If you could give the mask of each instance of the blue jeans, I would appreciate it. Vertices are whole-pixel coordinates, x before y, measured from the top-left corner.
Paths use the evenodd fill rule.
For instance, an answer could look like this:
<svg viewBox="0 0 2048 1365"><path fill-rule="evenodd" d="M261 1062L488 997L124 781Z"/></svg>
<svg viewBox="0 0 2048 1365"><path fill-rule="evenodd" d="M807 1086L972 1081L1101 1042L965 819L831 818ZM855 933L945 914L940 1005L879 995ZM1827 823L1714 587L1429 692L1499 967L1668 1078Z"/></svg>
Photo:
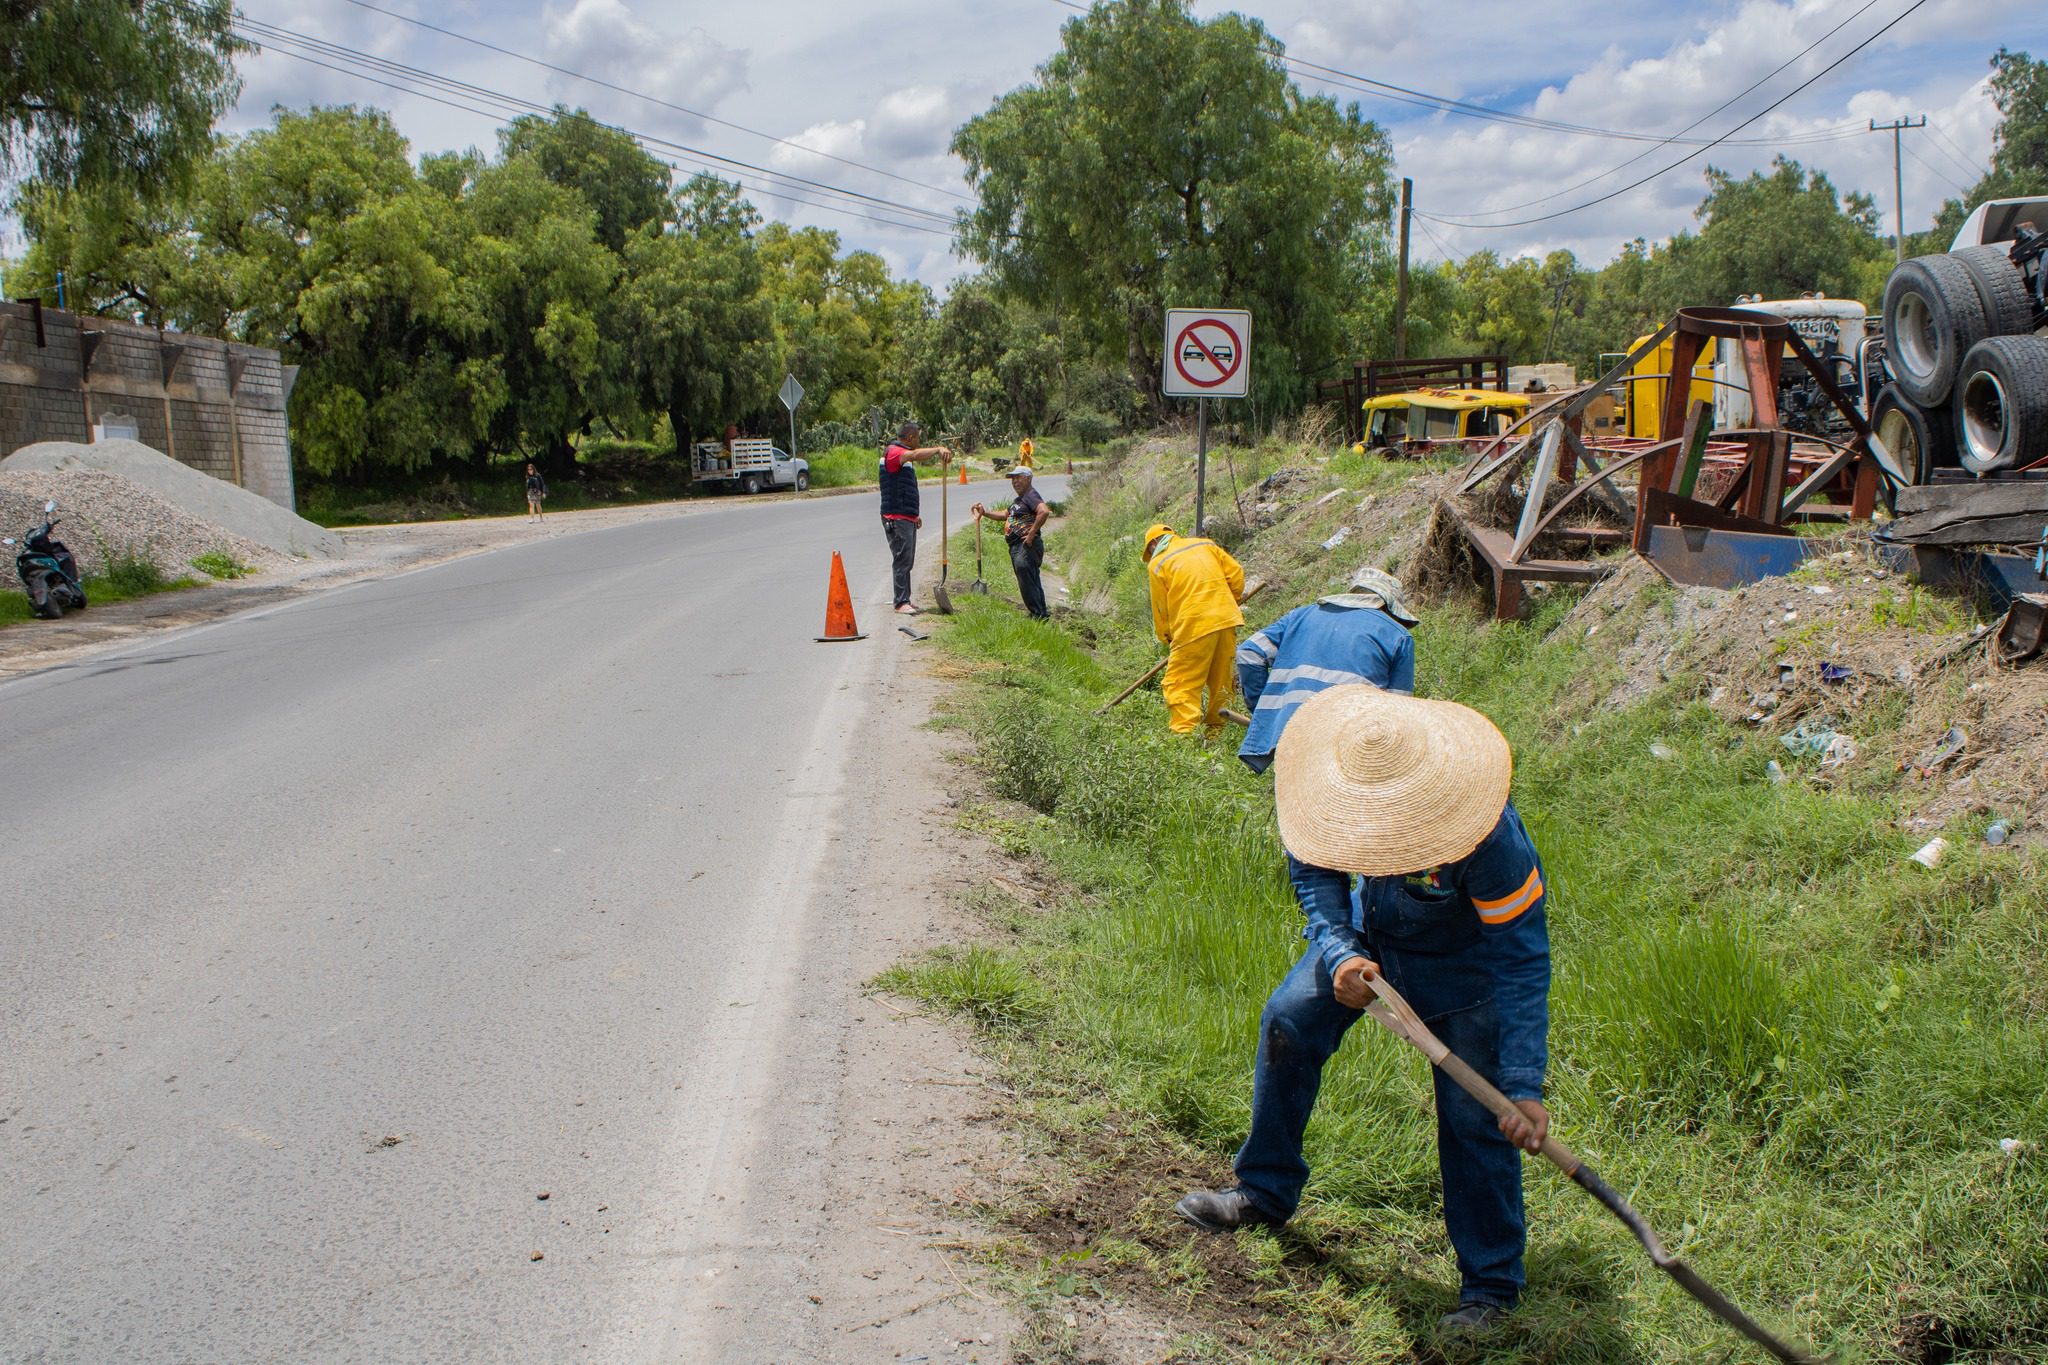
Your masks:
<svg viewBox="0 0 2048 1365"><path fill-rule="evenodd" d="M1044 546L1041 538L1034 538L1029 544L1020 541L1010 543L1009 552L1023 604L1032 617L1046 619L1049 613L1041 578L1041 567L1044 557Z"/></svg>
<svg viewBox="0 0 2048 1365"><path fill-rule="evenodd" d="M1261 1018L1250 1133L1234 1163L1240 1185L1260 1209L1281 1220L1293 1216L1309 1170L1302 1153L1303 1136L1318 1093L1323 1066L1362 1013L1337 1003L1328 970L1313 949L1305 953L1270 997ZM1492 1114L1433 1067L1445 1222L1461 1276L1460 1301L1513 1305L1525 1283L1522 1259L1525 1242L1520 1151L1502 1135ZM1498 1026L1487 968L1469 954L1417 954L1381 945L1374 953L1384 975L1447 1046L1489 1079L1496 1079Z"/></svg>

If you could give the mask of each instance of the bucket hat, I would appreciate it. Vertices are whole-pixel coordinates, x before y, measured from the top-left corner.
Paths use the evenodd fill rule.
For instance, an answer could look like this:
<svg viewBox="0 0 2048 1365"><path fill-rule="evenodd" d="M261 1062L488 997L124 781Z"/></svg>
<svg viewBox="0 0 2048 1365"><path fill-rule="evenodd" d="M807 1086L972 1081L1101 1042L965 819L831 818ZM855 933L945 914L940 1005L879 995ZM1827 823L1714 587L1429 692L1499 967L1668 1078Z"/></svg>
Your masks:
<svg viewBox="0 0 2048 1365"><path fill-rule="evenodd" d="M1455 861L1471 853L1495 826L1507 801L1512 773L1512 754L1506 739L1487 717L1459 703L1406 696L1367 685L1339 685L1317 693L1301 704L1283 731L1275 760L1276 802L1282 843L1296 858L1313 865L1370 876L1408 874Z"/></svg>
<svg viewBox="0 0 2048 1365"><path fill-rule="evenodd" d="M1404 626L1418 625L1419 618L1407 605L1404 589L1399 579L1383 570L1367 565L1356 570L1349 580L1347 596L1366 599L1362 605L1384 609Z"/></svg>

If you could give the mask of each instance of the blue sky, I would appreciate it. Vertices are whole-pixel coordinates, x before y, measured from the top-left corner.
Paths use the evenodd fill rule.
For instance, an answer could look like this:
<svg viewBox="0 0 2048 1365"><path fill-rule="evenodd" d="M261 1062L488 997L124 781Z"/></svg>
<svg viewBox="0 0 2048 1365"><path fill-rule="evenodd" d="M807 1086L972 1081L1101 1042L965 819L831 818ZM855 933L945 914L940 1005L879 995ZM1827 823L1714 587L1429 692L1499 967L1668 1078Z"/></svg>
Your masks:
<svg viewBox="0 0 2048 1365"><path fill-rule="evenodd" d="M945 148L951 130L1002 92L1029 81L1074 12L1053 0L762 0L750 5L605 0L374 0L375 5L800 144L792 147L560 75L341 0L240 0L249 18L518 98L581 104L610 123L887 201L843 200L835 211L751 191L768 215L826 226L940 289L966 269L943 233L886 226L855 214L923 223L957 206L965 184ZM1296 58L1505 111L1593 127L1670 134L1706 112L1846 18L1850 23L1818 51L1700 130L1716 135L1806 78L1911 4L1911 0L1554 1L1274 0L1258 5L1197 4L1205 16L1231 8L1258 16ZM1927 115L1934 130L1906 135L1905 188L1909 230L1982 170L1995 117L1981 90L1989 56L2001 44L2048 56L2048 5L2034 0L1928 0L1885 36L1741 135L1784 139L1783 148L1844 186L1873 192L1891 220L1891 139L1884 135L1833 136L1874 119ZM1387 127L1423 212L1498 223L1574 204L1682 156L1686 148L1656 148L1625 173L1567 190L1653 145L1477 121L1329 88ZM1740 172L1768 164L1776 147L1731 144L1599 207L1538 225L1492 228L1426 223L1415 244L1422 260L1490 246L1508 255L1566 247L1597 264L1637 234L1658 239L1690 224L1707 163ZM491 145L501 117L463 111L285 56L282 43L244 63L246 90L227 126L237 131L265 123L272 105L355 102L390 108L417 152ZM807 146L876 168L865 171L803 151Z"/></svg>

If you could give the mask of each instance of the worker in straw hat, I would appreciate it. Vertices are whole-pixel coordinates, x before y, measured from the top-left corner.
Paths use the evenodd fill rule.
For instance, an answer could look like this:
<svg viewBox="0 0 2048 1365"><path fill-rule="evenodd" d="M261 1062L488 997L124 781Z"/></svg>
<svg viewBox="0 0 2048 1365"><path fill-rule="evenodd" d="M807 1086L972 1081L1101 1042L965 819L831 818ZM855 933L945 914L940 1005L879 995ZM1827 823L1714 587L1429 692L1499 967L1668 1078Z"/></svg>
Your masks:
<svg viewBox="0 0 2048 1365"><path fill-rule="evenodd" d="M1547 998L1550 974L1543 870L1534 845L1508 798L1512 759L1507 741L1486 717L1457 703L1408 697L1364 684L1323 690L1301 704L1281 736L1274 767L1279 828L1295 893L1307 916L1308 949L1265 1006L1256 1057L1250 1133L1235 1161L1236 1186L1188 1194L1176 1208L1182 1218L1211 1231L1282 1223L1294 1214L1308 1172L1301 1145L1326 1062L1372 997L1370 981L1383 975L1446 1044L1514 1101L1518 1114L1501 1121L1438 1072L1434 1073L1444 1217L1460 1275L1460 1304L1439 1323L1445 1335L1487 1331L1514 1305L1524 1285L1524 1221L1518 1146L1535 1152L1549 1129L1542 1095L1547 1062Z"/></svg>
<svg viewBox="0 0 2048 1365"><path fill-rule="evenodd" d="M1287 721L1304 700L1334 685L1365 683L1405 694L1413 691L1414 645L1408 629L1418 621L1407 606L1399 579L1369 564L1352 573L1344 593L1325 596L1292 611L1245 639L1236 652L1237 681L1252 718L1238 756L1255 772L1264 772L1270 765Z"/></svg>
<svg viewBox="0 0 2048 1365"><path fill-rule="evenodd" d="M1237 560L1207 538L1178 536L1165 524L1154 524L1145 531L1140 554L1147 568L1155 636L1171 650L1160 688L1169 712L1169 729L1178 734L1192 733L1199 720L1211 735L1220 732L1232 685L1231 667L1237 628L1244 623L1239 605L1244 593L1244 573Z"/></svg>

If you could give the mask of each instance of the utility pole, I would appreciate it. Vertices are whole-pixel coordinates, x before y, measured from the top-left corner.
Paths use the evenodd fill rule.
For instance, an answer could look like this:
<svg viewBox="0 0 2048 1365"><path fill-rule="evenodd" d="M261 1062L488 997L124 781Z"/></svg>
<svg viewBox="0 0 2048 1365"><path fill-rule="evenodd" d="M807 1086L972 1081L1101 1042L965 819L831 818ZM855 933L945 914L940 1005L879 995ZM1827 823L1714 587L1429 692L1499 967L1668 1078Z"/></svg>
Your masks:
<svg viewBox="0 0 2048 1365"><path fill-rule="evenodd" d="M1394 359L1404 359L1406 352L1406 328L1409 279L1410 225L1412 209L1412 179L1404 177L1401 182L1398 237L1398 251L1399 255L1394 320Z"/></svg>
<svg viewBox="0 0 2048 1365"><path fill-rule="evenodd" d="M1904 221L1903 208L1901 131L1926 127L1927 119L1922 115L1917 122L1907 119L1896 120L1889 124L1879 126L1874 119L1869 121L1869 131L1891 131L1894 136L1895 198L1897 230L1895 241L1897 262L1904 263Z"/></svg>

